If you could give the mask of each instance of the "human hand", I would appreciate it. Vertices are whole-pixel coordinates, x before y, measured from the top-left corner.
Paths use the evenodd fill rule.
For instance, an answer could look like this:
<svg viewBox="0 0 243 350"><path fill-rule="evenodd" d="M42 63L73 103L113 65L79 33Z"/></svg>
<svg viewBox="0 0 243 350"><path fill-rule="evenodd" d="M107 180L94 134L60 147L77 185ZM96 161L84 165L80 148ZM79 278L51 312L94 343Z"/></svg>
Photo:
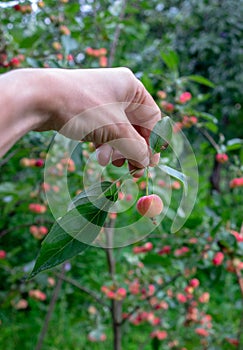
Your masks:
<svg viewBox="0 0 243 350"><path fill-rule="evenodd" d="M25 88L25 95L29 95L31 99L28 105L28 100L21 101L26 115L33 116L38 120L32 128L39 131L55 129L71 139L93 141L97 149L97 157L100 164L105 165L111 160L114 165L121 166L127 158L130 170L147 166L158 162L158 155L152 156L148 144L150 132L154 126L161 118L160 110L142 84L128 68L106 68L100 69L64 70L60 69L26 69L15 71L15 80L19 81Z"/></svg>

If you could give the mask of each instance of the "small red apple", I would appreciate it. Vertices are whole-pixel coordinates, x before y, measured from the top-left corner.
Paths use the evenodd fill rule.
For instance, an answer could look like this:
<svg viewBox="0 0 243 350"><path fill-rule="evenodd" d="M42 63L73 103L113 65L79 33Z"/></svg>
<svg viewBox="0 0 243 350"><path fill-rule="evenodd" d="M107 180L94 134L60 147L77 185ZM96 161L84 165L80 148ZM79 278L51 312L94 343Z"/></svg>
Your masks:
<svg viewBox="0 0 243 350"><path fill-rule="evenodd" d="M158 195L154 194L152 194L150 195L141 197L138 201L137 204L137 209L139 213L143 216L147 217L152 218L158 215L162 212L163 208L163 203L161 199Z"/></svg>

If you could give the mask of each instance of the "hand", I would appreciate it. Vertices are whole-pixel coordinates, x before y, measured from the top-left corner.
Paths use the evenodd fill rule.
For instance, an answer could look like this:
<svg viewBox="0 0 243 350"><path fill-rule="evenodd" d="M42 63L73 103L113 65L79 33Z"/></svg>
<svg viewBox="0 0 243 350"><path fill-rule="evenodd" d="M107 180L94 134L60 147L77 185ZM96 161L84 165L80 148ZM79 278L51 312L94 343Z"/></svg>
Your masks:
<svg viewBox="0 0 243 350"><path fill-rule="evenodd" d="M150 95L129 69L125 68L100 69L64 70L60 69L23 69L5 74L5 85L13 80L19 85L18 91L24 91L23 95L18 96L18 103L25 117L22 121L22 125L27 124L31 120L30 125L26 126L25 132L32 129L40 131L55 129L71 139L93 141L97 148L97 158L101 165L107 165L111 158L114 165L121 166L127 158L130 169L141 168L158 161L158 154L152 157L148 145L150 132L154 126L161 118L160 110ZM2 81L4 77L0 77L0 87Z"/></svg>

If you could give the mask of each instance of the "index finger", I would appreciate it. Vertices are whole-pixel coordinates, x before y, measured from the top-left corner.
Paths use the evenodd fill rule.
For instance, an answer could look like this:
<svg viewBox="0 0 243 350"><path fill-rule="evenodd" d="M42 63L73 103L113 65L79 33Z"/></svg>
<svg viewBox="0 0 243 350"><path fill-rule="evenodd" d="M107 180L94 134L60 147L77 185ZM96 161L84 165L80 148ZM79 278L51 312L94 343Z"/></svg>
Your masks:
<svg viewBox="0 0 243 350"><path fill-rule="evenodd" d="M128 106L125 110L127 117L132 125L136 128L145 139L148 140L151 131L159 120L161 120L161 112L158 106L152 97L141 82L136 79L136 86L134 95L130 101Z"/></svg>
<svg viewBox="0 0 243 350"><path fill-rule="evenodd" d="M162 117L161 112L159 108L152 97L139 80L136 80L136 86L135 93L129 105L125 110L127 117L132 125L136 130L146 141L149 146L149 140L150 134L155 125ZM159 154L152 155L151 153L150 162L151 166L158 164L159 160Z"/></svg>

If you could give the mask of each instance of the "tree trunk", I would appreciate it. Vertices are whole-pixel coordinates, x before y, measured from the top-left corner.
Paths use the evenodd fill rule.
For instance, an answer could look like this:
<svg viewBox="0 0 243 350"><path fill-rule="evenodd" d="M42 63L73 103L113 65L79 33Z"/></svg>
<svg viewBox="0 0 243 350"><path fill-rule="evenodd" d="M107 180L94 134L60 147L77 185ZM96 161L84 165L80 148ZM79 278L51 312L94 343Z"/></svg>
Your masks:
<svg viewBox="0 0 243 350"><path fill-rule="evenodd" d="M112 305L112 314L113 334L113 349L116 350L122 350L122 327L121 323L122 319L122 301L113 300Z"/></svg>

